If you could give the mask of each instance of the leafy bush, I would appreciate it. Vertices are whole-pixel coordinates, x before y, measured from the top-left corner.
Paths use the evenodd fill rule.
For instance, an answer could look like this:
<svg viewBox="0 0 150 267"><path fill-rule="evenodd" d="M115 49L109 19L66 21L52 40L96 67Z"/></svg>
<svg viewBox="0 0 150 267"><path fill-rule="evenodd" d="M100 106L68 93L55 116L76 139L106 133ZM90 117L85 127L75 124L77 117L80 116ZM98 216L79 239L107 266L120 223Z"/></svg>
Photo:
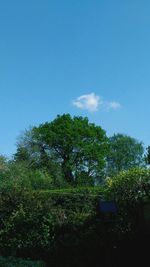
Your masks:
<svg viewBox="0 0 150 267"><path fill-rule="evenodd" d="M134 168L127 171L123 171L121 172L116 176L112 178L108 178L106 184L107 190L111 198L115 199L116 201L123 202L134 203L150 197L150 170L145 168Z"/></svg>
<svg viewBox="0 0 150 267"><path fill-rule="evenodd" d="M130 237L132 233L136 234L139 230L140 224L140 215L141 217L140 207L141 203L147 199L150 199L150 170L142 168L134 168L127 171L122 171L116 176L112 178L108 178L106 183L107 193L106 195L108 199L114 199L117 203L119 209L118 216L118 223L116 228L116 232L121 233L129 233Z"/></svg>
<svg viewBox="0 0 150 267"><path fill-rule="evenodd" d="M73 266L85 266L90 262L91 266L94 266L93 260L101 257L101 263L104 256L104 247L107 243L111 244L115 240L123 234L130 232L135 224L137 218L138 202L147 195L149 183L149 171L141 169L124 172L114 178L114 180L109 179L105 188L101 187L74 188L49 190L29 190L25 188L10 186L7 190L1 189L0 198L0 247L1 255L8 256L12 256L24 258L41 259L48 263L48 266ZM103 223L99 207L99 199L116 199L119 209L116 222L107 224ZM140 188L141 192L136 191ZM61 264L58 262L61 258Z"/></svg>
<svg viewBox="0 0 150 267"><path fill-rule="evenodd" d="M45 267L44 263L37 261L39 262L29 261L31 260L16 259L11 257L3 258L5 257L0 257L0 266L3 267Z"/></svg>
<svg viewBox="0 0 150 267"><path fill-rule="evenodd" d="M9 163L7 167L8 168L6 168L2 170L0 168L0 191L2 190L6 190L9 188L19 188L23 190L26 189L36 190L45 189L52 189L53 187L53 181L51 176L45 171L38 170L34 170L28 169L25 165L21 164Z"/></svg>
<svg viewBox="0 0 150 267"><path fill-rule="evenodd" d="M97 205L99 196L103 193L102 188L93 189L93 188L84 189L80 188L78 189L74 189L38 191L28 191L18 190L2 191L0 197L0 250L3 255L12 255L21 257L40 258L46 259L50 257L50 261L55 258L60 249L64 251L70 250L74 251L79 249L81 241L83 245L84 236L89 236L90 232L97 238L94 233L95 229L94 222L97 215Z"/></svg>

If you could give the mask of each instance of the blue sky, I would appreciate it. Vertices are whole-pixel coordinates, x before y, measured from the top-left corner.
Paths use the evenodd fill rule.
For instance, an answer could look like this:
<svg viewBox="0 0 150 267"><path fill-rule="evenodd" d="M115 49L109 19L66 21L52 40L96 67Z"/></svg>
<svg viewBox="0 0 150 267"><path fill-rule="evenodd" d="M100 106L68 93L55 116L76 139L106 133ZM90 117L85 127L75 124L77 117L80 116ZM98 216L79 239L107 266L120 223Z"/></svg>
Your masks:
<svg viewBox="0 0 150 267"><path fill-rule="evenodd" d="M150 20L150 2L145 0L113 0L29 0L23 1L17 0L0 1L0 121L1 125L0 138L0 153L9 156L15 152L15 146L18 135L27 127L47 121L53 120L57 114L69 113L75 115L88 116L90 121L102 126L109 136L115 133L124 133L143 141L146 147L150 143L149 139L150 129L149 119L150 111Z"/></svg>

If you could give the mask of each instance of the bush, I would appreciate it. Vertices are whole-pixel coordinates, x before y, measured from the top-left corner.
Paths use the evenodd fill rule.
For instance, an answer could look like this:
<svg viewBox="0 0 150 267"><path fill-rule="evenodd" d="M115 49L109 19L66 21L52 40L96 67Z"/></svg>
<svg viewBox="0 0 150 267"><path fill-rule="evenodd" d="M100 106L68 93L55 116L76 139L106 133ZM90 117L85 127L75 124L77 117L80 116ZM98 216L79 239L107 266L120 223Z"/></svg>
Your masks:
<svg viewBox="0 0 150 267"><path fill-rule="evenodd" d="M135 203L141 201L145 198L150 198L150 171L149 169L141 168L134 168L127 171L123 171L121 172L116 176L112 178L108 178L107 181L106 185L108 193L109 196L114 199L118 202Z"/></svg>
<svg viewBox="0 0 150 267"><path fill-rule="evenodd" d="M94 261L100 257L102 263L104 256L104 248L108 243L111 244L123 235L130 232L135 227L138 203L141 201L141 193L138 193L137 189L139 185L139 181L142 181L142 197L145 197L149 183L149 172L146 170L134 170L122 173L113 180L109 179L105 188L102 187L72 188L56 190L29 190L18 187L10 187L5 190L1 190L0 199L0 247L1 255L6 256L13 256L22 258L41 259L48 263L48 266L57 267L68 267L85 266L89 265L94 266ZM107 222L103 221L99 209L99 199L116 199L119 209L116 222ZM138 194L139 197L133 198Z"/></svg>
<svg viewBox="0 0 150 267"><path fill-rule="evenodd" d="M97 213L98 199L103 192L102 188L96 188L95 190L92 188L80 188L78 189L73 189L41 191L31 191L15 190L5 191L1 192L0 199L0 250L3 256L13 255L19 257L29 257L33 259L42 258L49 261L54 263L58 257L56 255L62 251L64 255L68 255L65 260L71 259L71 255L77 251L81 256L81 245L85 246L84 239L86 239L97 238L95 222L96 222Z"/></svg>
<svg viewBox="0 0 150 267"><path fill-rule="evenodd" d="M3 258L5 257L0 257L0 266L3 267L45 267L45 264L41 262L37 261L39 262L29 261L31 260L16 259L11 257Z"/></svg>
<svg viewBox="0 0 150 267"><path fill-rule="evenodd" d="M9 165L8 163L8 167L2 170L0 168L0 191L2 190L6 190L9 188L16 188L24 190L24 189L33 190L48 189L52 189L54 185L53 186L53 181L51 176L45 171L39 170L34 170L28 169L25 165L21 164L10 163Z"/></svg>
<svg viewBox="0 0 150 267"><path fill-rule="evenodd" d="M139 230L141 217L140 207L141 203L147 199L150 199L150 170L142 168L134 168L127 171L122 171L116 176L112 178L108 178L106 183L107 193L107 199L114 199L117 203L119 209L118 216L118 222L116 232L121 233L127 234L128 232L131 237L133 233L135 236Z"/></svg>

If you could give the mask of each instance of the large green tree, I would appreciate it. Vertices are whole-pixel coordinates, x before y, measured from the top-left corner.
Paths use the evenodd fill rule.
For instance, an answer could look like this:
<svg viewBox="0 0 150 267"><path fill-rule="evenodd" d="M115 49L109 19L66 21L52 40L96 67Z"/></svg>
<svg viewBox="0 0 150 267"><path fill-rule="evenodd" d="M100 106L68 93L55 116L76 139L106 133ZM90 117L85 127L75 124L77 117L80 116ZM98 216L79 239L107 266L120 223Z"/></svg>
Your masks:
<svg viewBox="0 0 150 267"><path fill-rule="evenodd" d="M47 122L42 124L38 127L33 127L29 132L27 131L23 137L21 142L19 142L17 152L15 156L16 160L25 160L32 165L39 166L43 168L50 169L54 164L60 167L62 174L63 178L67 183L72 184L78 184L80 180L85 179L86 184L86 179L94 183L96 181L101 179L103 170L105 165L105 159L107 154L108 146L108 140L105 132L101 127L89 122L87 118L79 117L71 117L68 113L63 115L59 116L51 122Z"/></svg>
<svg viewBox="0 0 150 267"><path fill-rule="evenodd" d="M110 149L107 158L107 167L106 171L108 176L117 175L120 171L124 170L128 170L134 167L138 167L143 166L144 162L144 149L143 144L134 138L131 137L127 135L119 134L114 134L113 136L109 138Z"/></svg>

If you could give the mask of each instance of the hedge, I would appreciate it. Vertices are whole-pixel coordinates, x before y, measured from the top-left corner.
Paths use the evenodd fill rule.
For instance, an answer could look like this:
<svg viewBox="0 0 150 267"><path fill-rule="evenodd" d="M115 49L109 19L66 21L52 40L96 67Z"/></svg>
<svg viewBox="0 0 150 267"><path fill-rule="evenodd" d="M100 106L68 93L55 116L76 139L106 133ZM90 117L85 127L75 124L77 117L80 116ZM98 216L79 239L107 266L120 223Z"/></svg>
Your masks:
<svg viewBox="0 0 150 267"><path fill-rule="evenodd" d="M6 256L12 256L24 258L30 258L34 260L41 259L47 263L47 266L68 267L85 266L89 265L94 267L94 261L100 258L102 263L104 260L104 246L110 245L119 240L120 236L130 230L130 226L124 218L128 218L129 223L131 218L137 219L133 217L135 206L131 204L131 209L124 206L120 214L118 211L116 223L103 223L99 209L99 200L108 197L108 190L102 187L88 188L78 188L54 190L37 191L30 191L18 190L12 187L11 190L1 191L0 198L0 247L1 255ZM114 187L109 191L114 193Z"/></svg>
<svg viewBox="0 0 150 267"><path fill-rule="evenodd" d="M19 257L29 257L33 259L39 258L51 263L54 266L59 266L56 260L62 258L65 263L73 266L72 257L83 259L85 251L91 251L91 244L92 240L95 248L95 253L98 247L102 242L101 235L97 235L99 221L97 224L98 204L98 200L104 192L101 187L95 189L91 188L65 189L63 190L37 191L19 191L12 189L11 191L1 192L0 199L0 248L1 254L6 256L13 255ZM92 251L88 254L92 256Z"/></svg>
<svg viewBox="0 0 150 267"><path fill-rule="evenodd" d="M0 257L0 266L3 267L45 267L45 264L41 262L38 261L36 262L29 260L18 259L11 257L6 257L8 258L2 257Z"/></svg>

